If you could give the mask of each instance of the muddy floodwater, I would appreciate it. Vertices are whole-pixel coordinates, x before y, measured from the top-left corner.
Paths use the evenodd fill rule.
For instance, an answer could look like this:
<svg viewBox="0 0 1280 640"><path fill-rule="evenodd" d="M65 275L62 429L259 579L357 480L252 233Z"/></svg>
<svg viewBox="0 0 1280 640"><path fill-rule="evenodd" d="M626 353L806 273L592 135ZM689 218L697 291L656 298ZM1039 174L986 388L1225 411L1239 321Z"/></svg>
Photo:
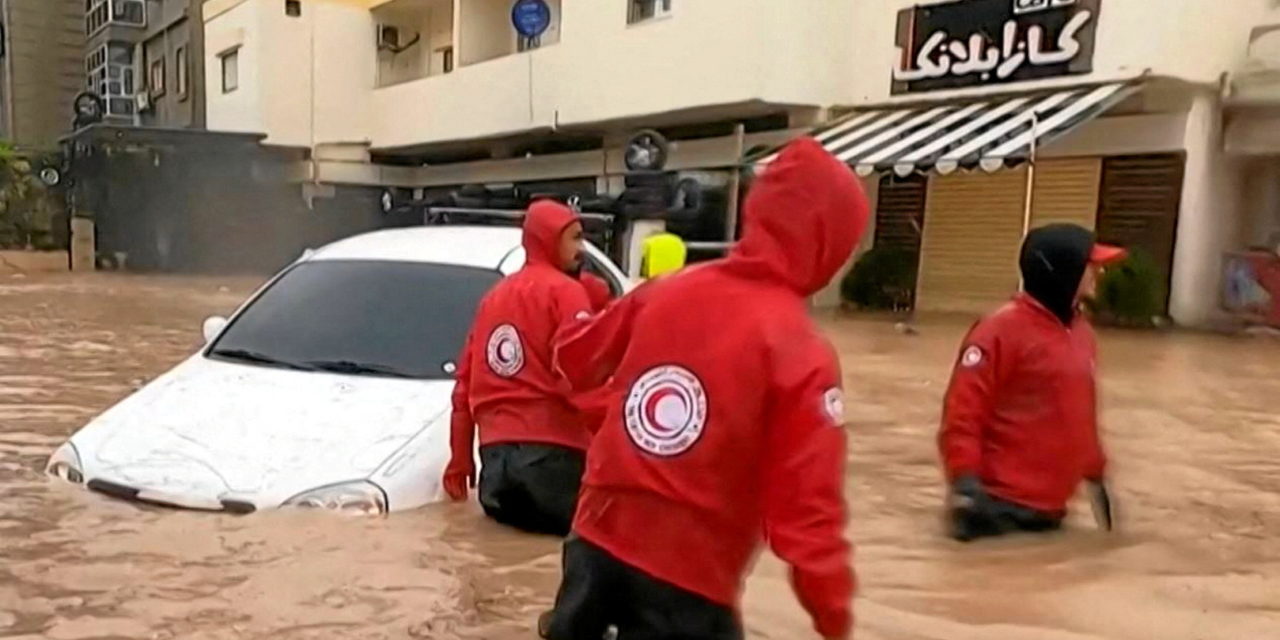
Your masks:
<svg viewBox="0 0 1280 640"><path fill-rule="evenodd" d="M437 506L379 519L343 519L322 514L264 513L240 517L145 508L105 498L46 479L41 470L48 454L82 423L198 348L201 319L231 310L256 283L244 280L104 276L0 277L0 637L74 639L414 638L499 640L532 638L531 621L550 604L558 577L557 541L515 534L483 520L474 504ZM1120 532L1100 534L1081 500L1062 534L962 546L942 538L938 510L942 499L934 443L940 399L963 322L926 320L917 336L900 335L885 321L841 319L825 323L844 360L851 450L848 483L859 580L858 639L974 639L1081 640L1097 638L1262 640L1280 637L1280 340L1108 332L1102 337L1102 395ZM750 578L744 608L750 638L812 638L806 618L790 593L784 567L765 554Z"/></svg>

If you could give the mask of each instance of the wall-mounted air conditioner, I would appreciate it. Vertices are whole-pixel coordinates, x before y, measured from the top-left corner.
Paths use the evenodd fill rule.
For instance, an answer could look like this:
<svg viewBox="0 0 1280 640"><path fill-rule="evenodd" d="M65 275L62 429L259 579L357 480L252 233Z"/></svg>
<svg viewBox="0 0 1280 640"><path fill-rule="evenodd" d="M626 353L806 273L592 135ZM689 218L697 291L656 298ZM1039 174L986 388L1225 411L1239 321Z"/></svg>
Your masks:
<svg viewBox="0 0 1280 640"><path fill-rule="evenodd" d="M401 38L399 28L393 25L385 24L377 24L377 48L380 50L398 50L401 46Z"/></svg>

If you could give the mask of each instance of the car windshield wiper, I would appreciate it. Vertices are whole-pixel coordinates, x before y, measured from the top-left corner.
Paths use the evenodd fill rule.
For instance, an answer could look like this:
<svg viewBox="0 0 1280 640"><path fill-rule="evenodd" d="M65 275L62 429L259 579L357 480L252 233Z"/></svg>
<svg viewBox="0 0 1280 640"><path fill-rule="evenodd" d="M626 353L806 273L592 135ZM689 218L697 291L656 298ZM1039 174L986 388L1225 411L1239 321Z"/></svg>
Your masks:
<svg viewBox="0 0 1280 640"><path fill-rule="evenodd" d="M305 365L280 359L260 352L243 349L223 349L212 351L210 355L217 357L245 362L292 369L309 371L314 369Z"/></svg>
<svg viewBox="0 0 1280 640"><path fill-rule="evenodd" d="M418 376L384 365L343 360L317 360L307 362L306 365L314 370L343 374L368 375L374 375L410 379L416 379Z"/></svg>

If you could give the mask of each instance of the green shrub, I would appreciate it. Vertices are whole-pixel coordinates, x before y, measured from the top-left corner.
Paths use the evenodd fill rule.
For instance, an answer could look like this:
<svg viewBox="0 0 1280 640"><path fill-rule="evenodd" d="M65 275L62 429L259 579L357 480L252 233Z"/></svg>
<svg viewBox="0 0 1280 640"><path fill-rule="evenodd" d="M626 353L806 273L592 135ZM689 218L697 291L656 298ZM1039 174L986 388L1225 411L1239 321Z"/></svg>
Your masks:
<svg viewBox="0 0 1280 640"><path fill-rule="evenodd" d="M1150 254L1140 251L1132 251L1126 260L1107 269L1099 279L1092 306L1101 321L1128 326L1152 326L1156 318L1164 313L1165 279L1162 271Z"/></svg>
<svg viewBox="0 0 1280 640"><path fill-rule="evenodd" d="M913 302L917 273L917 256L914 252L893 248L877 248L869 251L859 258L852 269L841 282L841 299L862 309L879 310L902 310L910 308Z"/></svg>

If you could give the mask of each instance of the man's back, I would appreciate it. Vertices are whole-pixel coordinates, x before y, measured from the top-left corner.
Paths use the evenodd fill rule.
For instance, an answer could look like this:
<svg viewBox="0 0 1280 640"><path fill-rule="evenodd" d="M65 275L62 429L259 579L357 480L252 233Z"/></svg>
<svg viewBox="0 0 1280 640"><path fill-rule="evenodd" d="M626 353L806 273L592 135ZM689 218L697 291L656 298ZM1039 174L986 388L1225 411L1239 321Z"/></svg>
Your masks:
<svg viewBox="0 0 1280 640"><path fill-rule="evenodd" d="M588 469L573 529L582 540L642 574L726 608L735 608L747 567L762 538L793 568L795 589L824 637L841 637L850 629L853 582L847 541L843 539L845 435L842 427L839 368L833 353L806 315L804 299L822 288L847 259L866 221L867 203L853 174L810 139L790 146L756 184L746 204L744 237L726 259L655 280L620 300L557 346L556 363L575 388L590 389L607 382L608 413L588 452ZM568 575L565 584L585 585Z"/></svg>
<svg viewBox="0 0 1280 640"><path fill-rule="evenodd" d="M735 584L764 532L764 486L771 462L766 456L775 426L769 419L774 397L807 373L822 378L823 391L840 387L839 374L826 343L813 329L801 297L779 285L762 284L732 273L723 263L693 269L654 284L643 296L631 345L616 371L608 418L592 444L576 526L585 536L598 531L602 539L637 526L649 530L654 540L682 538L687 544L670 548L672 564L695 548L719 548L720 562L702 565L705 596L722 597L720 585ZM667 563L634 559L643 568L663 578ZM625 549L605 547L626 561L631 554ZM836 445L843 452L843 433Z"/></svg>
<svg viewBox="0 0 1280 640"><path fill-rule="evenodd" d="M459 448L454 453L460 457L470 444L473 425L479 425L480 445L513 442L527 442L561 445L584 451L590 438L567 394L567 386L552 370L553 338L562 327L588 316L592 307L583 285L557 265L560 236L566 227L577 221L576 215L558 203L540 202L531 207L522 238L528 261L522 269L500 281L481 301L460 360L453 397L453 428Z"/></svg>

